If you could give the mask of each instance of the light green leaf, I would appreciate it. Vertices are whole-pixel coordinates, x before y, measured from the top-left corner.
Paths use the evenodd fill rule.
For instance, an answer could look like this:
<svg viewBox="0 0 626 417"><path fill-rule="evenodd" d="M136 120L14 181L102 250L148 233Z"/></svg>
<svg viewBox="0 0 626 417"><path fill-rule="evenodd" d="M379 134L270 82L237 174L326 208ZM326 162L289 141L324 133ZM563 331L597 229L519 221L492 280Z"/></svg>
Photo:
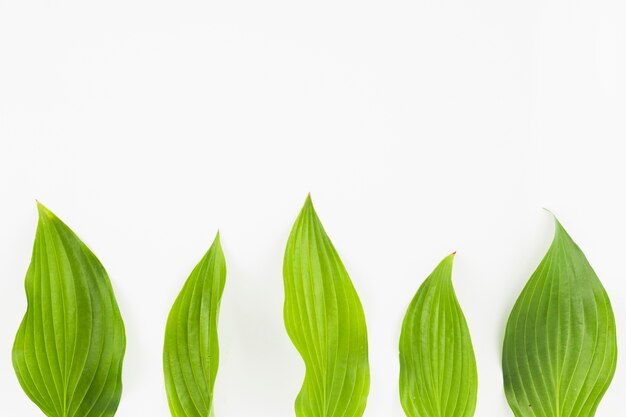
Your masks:
<svg viewBox="0 0 626 417"><path fill-rule="evenodd" d="M49 417L109 417L115 415L122 391L121 374L126 341L123 323L107 273L97 258L77 236L58 218L42 205L38 203L39 219L31 262L25 281L28 308L17 334L13 350L13 364L21 386L33 402Z"/></svg>
<svg viewBox="0 0 626 417"><path fill-rule="evenodd" d="M167 322L163 357L165 382L170 410L173 417L207 417L213 414L213 398L214 386L219 364L219 352L217 328L220 303L225 284L226 274L226 265L218 233L211 247L192 272L174 303Z"/></svg>
<svg viewBox="0 0 626 417"><path fill-rule="evenodd" d="M287 332L303 359L306 367L304 382L295 404L296 416L301 417L360 417L365 409L370 382L368 358L367 334L364 314L360 301L346 270L319 220L309 196L294 225L286 247L283 270L285 293L284 318Z"/></svg>
<svg viewBox="0 0 626 417"><path fill-rule="evenodd" d="M422 284L409 306L403 322L399 348L400 352L400 395L402 405L407 416L412 417L472 417L475 411L477 391L477 377L476 364L471 339L467 324L453 288L451 279L454 254L445 258Z"/></svg>
<svg viewBox="0 0 626 417"><path fill-rule="evenodd" d="M544 258L524 288L513 308L507 324L503 353L504 382L507 399L516 417L592 417L614 374L617 356L615 320L607 293L583 253L566 232L559 222L555 220L556 228L553 242Z"/></svg>

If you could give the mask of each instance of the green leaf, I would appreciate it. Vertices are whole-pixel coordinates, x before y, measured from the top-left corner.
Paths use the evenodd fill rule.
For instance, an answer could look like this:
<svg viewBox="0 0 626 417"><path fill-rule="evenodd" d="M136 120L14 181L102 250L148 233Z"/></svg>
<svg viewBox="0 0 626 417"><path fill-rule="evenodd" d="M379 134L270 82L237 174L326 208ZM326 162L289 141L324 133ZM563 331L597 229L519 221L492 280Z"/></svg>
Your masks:
<svg viewBox="0 0 626 417"><path fill-rule="evenodd" d="M407 416L412 417L472 417L475 411L477 392L477 377L476 364L469 329L453 288L451 279L454 254L445 258L422 284L409 306L403 322L399 346L400 354L400 395L402 405Z"/></svg>
<svg viewBox="0 0 626 417"><path fill-rule="evenodd" d="M218 233L211 247L192 272L174 303L168 318L166 329L163 358L165 382L170 410L173 417L207 417L213 414L213 398L214 386L219 364L219 352L217 328L220 303L225 284L226 274L226 265Z"/></svg>
<svg viewBox="0 0 626 417"><path fill-rule="evenodd" d="M367 333L364 314L360 301L346 270L319 220L309 196L294 225L286 247L283 270L285 293L284 318L287 332L303 359L306 366L304 382L295 404L296 416L301 417L358 417L363 414L366 404L370 381L368 355Z"/></svg>
<svg viewBox="0 0 626 417"><path fill-rule="evenodd" d="M507 325L503 351L503 366L505 391L510 406L517 417L589 417L593 415L614 374L617 356L615 320L607 293L582 252L555 218L556 229L553 241L547 253L523 290L513 308Z"/></svg>
<svg viewBox="0 0 626 417"><path fill-rule="evenodd" d="M13 349L13 364L21 386L33 402L49 417L109 417L115 415L122 391L121 374L126 341L123 323L107 273L97 258L77 236L59 218L39 203L39 219L31 262L25 281L28 308L18 331Z"/></svg>

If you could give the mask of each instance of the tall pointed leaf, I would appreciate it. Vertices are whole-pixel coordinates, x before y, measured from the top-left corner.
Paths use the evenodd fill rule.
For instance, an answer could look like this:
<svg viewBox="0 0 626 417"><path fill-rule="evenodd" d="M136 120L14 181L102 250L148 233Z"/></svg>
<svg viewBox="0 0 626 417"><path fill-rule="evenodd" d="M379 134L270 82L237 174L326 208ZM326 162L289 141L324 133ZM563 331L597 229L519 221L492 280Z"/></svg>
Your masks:
<svg viewBox="0 0 626 417"><path fill-rule="evenodd" d="M13 350L13 364L21 386L33 402L49 417L109 417L114 415L119 403L122 389L121 376L125 344L124 326L107 273L97 258L62 221L42 205L38 203L39 219L31 262L25 281L28 308L17 334Z"/></svg>
<svg viewBox="0 0 626 417"><path fill-rule="evenodd" d="M617 356L615 320L607 293L583 253L555 218L556 229L552 245L521 293L509 317L504 341L503 362L505 392L510 405L516 417L592 417L614 374Z"/></svg>
<svg viewBox="0 0 626 417"><path fill-rule="evenodd" d="M219 353L217 327L221 297L224 289L226 276L226 266L218 233L211 247L192 272L174 303L167 322L163 357L165 382L170 410L173 417L207 417L213 414L213 398L214 386L219 364Z"/></svg>
<svg viewBox="0 0 626 417"><path fill-rule="evenodd" d="M346 270L319 220L309 196L294 225L286 247L283 270L285 293L284 318L287 332L303 359L306 367L304 382L295 404L296 416L301 417L360 417L364 411L370 384L368 357L367 333L364 314L360 301Z"/></svg>
<svg viewBox="0 0 626 417"><path fill-rule="evenodd" d="M412 417L472 417L475 411L477 391L477 375L475 359L470 335L466 321L453 288L451 279L454 254L445 258L422 284L409 306L403 322L399 348L400 352L400 393L402 405L407 416Z"/></svg>

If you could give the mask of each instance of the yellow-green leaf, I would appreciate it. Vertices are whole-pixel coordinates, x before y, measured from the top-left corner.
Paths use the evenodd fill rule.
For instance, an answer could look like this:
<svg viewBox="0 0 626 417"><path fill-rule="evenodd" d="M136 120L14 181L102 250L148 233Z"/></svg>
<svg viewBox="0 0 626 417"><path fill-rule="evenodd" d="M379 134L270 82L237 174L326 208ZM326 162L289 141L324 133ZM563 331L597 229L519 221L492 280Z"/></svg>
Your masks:
<svg viewBox="0 0 626 417"><path fill-rule="evenodd" d="M33 402L49 417L112 417L117 410L122 390L121 374L125 345L124 326L107 273L97 258L77 236L59 218L39 203L39 219L31 262L25 281L28 308L17 334L13 350L13 364L21 386Z"/></svg>
<svg viewBox="0 0 626 417"><path fill-rule="evenodd" d="M208 417L213 415L213 398L214 386L219 364L219 353L217 327L221 297L224 289L226 276L226 265L218 234L209 250L194 269L184 285L182 290L175 301L168 318L166 329L163 358L165 382L170 410L173 417Z"/></svg>
<svg viewBox="0 0 626 417"><path fill-rule="evenodd" d="M348 274L333 245L325 232L309 196L294 225L286 247L283 270L285 293L284 318L287 332L303 359L306 367L304 382L296 401L295 408L297 417L361 417L365 408L370 384L367 335L364 313L359 299Z"/></svg>
<svg viewBox="0 0 626 417"><path fill-rule="evenodd" d="M445 258L422 284L409 306L403 322L399 348L400 352L400 395L402 405L407 416L412 417L472 417L475 411L477 391L477 375L475 359L469 329L453 288L451 279L454 254Z"/></svg>
<svg viewBox="0 0 626 417"><path fill-rule="evenodd" d="M521 293L511 312L506 329L503 352L503 365L505 392L510 406L517 417L592 417L611 381L615 371L617 355L615 319L607 293L583 253L555 218L556 229L552 245Z"/></svg>

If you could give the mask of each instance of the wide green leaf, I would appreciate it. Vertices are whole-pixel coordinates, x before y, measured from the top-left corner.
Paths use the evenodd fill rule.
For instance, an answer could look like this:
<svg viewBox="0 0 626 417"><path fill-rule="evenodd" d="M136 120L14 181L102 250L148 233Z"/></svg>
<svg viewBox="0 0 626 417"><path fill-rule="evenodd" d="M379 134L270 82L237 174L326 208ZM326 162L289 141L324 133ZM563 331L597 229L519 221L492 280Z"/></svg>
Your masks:
<svg viewBox="0 0 626 417"><path fill-rule="evenodd" d="M452 285L452 269L454 253L442 261L420 287L409 306L403 322L399 348L400 352L400 395L402 405L407 416L412 417L472 417L475 411L477 391L477 375L475 357L467 324Z"/></svg>
<svg viewBox="0 0 626 417"><path fill-rule="evenodd" d="M175 417L207 417L213 414L213 398L214 386L219 364L219 352L217 328L220 303L225 284L226 274L226 265L218 233L211 247L192 272L174 303L168 318L165 335L163 359L166 388L171 415Z"/></svg>
<svg viewBox="0 0 626 417"><path fill-rule="evenodd" d="M16 337L13 352L13 364L22 388L34 403L49 417L109 417L115 415L122 391L121 375L123 358L126 344L124 326L107 273L97 258L77 236L59 218L39 203L39 219L31 262L25 282L28 307Z"/></svg>
<svg viewBox="0 0 626 417"><path fill-rule="evenodd" d="M317 215L309 196L294 225L286 247L283 272L285 293L284 318L287 332L303 359L306 367L304 382L295 404L295 409L297 417L360 417L365 409L370 382L367 335L364 313L360 301L347 272Z"/></svg>
<svg viewBox="0 0 626 417"><path fill-rule="evenodd" d="M615 319L607 293L584 255L559 222L555 219L556 228L553 241L547 253L521 293L511 312L507 325L503 351L503 365L505 392L510 405L516 417L592 417L611 381L615 371L617 355Z"/></svg>

